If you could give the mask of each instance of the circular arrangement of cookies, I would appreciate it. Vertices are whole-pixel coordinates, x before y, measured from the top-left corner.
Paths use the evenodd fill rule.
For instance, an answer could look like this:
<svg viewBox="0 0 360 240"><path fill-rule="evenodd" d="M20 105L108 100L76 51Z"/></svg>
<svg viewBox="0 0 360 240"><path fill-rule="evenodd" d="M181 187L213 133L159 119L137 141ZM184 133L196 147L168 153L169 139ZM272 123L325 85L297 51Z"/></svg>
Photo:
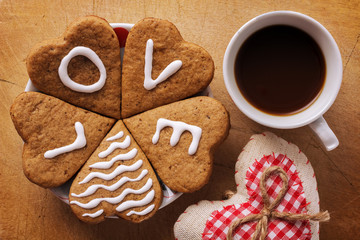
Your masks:
<svg viewBox="0 0 360 240"><path fill-rule="evenodd" d="M208 87L214 75L214 63L208 52L199 46L184 40L175 26L168 21L152 18L143 19L134 25L127 36L124 55L122 61L119 40L116 33L107 21L94 15L80 18L68 26L65 32L61 37L43 42L33 47L26 60L27 70L32 83L40 92L24 92L15 99L10 111L15 128L24 141L23 154L23 172L30 181L44 188L52 188L60 186L72 179L69 197L71 209L78 218L85 222L96 223L103 221L105 217L116 216L135 222L140 222L153 216L162 203L162 183L175 192L188 193L198 190L208 182L212 169L213 154L217 147L227 137L229 129L229 116L224 106L218 101L208 96L194 96Z"/></svg>

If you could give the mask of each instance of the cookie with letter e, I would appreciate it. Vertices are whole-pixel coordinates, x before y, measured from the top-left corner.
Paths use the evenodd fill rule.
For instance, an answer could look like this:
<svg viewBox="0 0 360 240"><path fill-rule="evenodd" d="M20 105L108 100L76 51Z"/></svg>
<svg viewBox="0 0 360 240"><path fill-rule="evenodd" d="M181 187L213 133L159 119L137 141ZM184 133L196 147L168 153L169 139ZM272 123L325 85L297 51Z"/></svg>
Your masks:
<svg viewBox="0 0 360 240"><path fill-rule="evenodd" d="M126 42L122 73L122 117L125 118L144 111L189 97L205 89L212 80L214 72L214 64L212 58L206 50L199 46L184 40L175 25L168 21L154 18L145 18L134 25L130 31Z"/></svg>
<svg viewBox="0 0 360 240"><path fill-rule="evenodd" d="M202 96L204 97L195 97L173 103L153 109L124 120L125 124L153 166L155 170L164 183L170 188L175 191L182 192L193 192L198 190L208 182L212 169L213 155L216 148L228 135L229 127L229 117L228 113L222 104L213 98Z"/></svg>
<svg viewBox="0 0 360 240"><path fill-rule="evenodd" d="M58 38L45 41L34 46L30 52L26 60L27 71L32 82L40 91L58 98L75 105L116 119L120 119L120 101L121 89L120 76L121 72L120 65L120 46L115 32L105 19L94 16L87 16L78 19L70 24L64 34Z"/></svg>
<svg viewBox="0 0 360 240"><path fill-rule="evenodd" d="M11 118L18 133L24 141L23 154L23 170L27 178L31 181L43 187L47 188L59 186L63 184L73 176L85 162L96 148L115 122L115 120L97 114L74 106L56 98L37 92L26 92L19 95L14 101L10 110Z"/></svg>
<svg viewBox="0 0 360 240"><path fill-rule="evenodd" d="M225 200L211 201L204 200L188 207L179 217L174 226L174 234L176 239L183 240L192 240L201 239L205 240L216 239L283 239L296 240L300 239L319 240L319 222L328 221L330 217L328 212L319 212L319 198L315 174L310 162L302 151L295 145L290 143L270 132L266 132L262 134L253 135L239 156L235 166L235 180L237 188L237 192L225 191Z"/></svg>
<svg viewBox="0 0 360 240"><path fill-rule="evenodd" d="M146 157L127 130L122 121L119 120L104 139L80 171L74 180L70 189L70 194L69 198L71 207L76 216L83 221L91 223L97 223L102 221L107 217L116 215L127 220L138 223L153 216L161 204L162 198L162 191L156 175Z"/></svg>

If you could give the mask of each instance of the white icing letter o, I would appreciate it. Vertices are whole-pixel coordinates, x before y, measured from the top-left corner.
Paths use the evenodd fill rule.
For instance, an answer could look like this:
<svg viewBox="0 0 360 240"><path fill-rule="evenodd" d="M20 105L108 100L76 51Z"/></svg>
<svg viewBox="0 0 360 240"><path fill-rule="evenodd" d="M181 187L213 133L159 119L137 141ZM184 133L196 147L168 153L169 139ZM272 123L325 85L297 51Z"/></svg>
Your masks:
<svg viewBox="0 0 360 240"><path fill-rule="evenodd" d="M65 86L75 91L79 92L90 93L95 92L99 90L105 85L106 77L106 71L105 67L103 63L97 54L91 49L86 47L79 46L72 49L62 60L58 69L58 72L60 79ZM86 85L80 84L75 82L69 77L67 68L69 63L71 59L79 55L81 55L86 57L94 63L99 70L100 74L99 80L95 83L90 85Z"/></svg>

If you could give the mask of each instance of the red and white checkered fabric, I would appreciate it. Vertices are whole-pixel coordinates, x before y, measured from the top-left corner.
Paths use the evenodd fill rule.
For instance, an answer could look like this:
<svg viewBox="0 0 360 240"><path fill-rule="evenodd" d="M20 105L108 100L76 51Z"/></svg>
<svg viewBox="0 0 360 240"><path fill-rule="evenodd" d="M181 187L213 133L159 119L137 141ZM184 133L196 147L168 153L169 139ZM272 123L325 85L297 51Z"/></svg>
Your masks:
<svg viewBox="0 0 360 240"><path fill-rule="evenodd" d="M278 155L272 154L255 161L251 167L247 170L245 182L248 196L248 201L244 203L226 206L223 209L214 211L211 216L207 221L203 234L203 239L225 239L230 225L233 220L246 216L259 213L263 208L263 204L259 186L260 178L264 170L271 166L281 166L288 175L288 190L282 201L275 210L280 212L301 213L307 213L306 208L307 204L301 181L293 161L281 154ZM310 225L309 221L302 221L290 222L282 220L276 220L270 219L268 226L267 240L306 239L311 239ZM237 227L232 239L250 239L255 231L257 222L250 222ZM282 186L282 181L279 176L273 175L266 181L267 191L271 201L275 199Z"/></svg>

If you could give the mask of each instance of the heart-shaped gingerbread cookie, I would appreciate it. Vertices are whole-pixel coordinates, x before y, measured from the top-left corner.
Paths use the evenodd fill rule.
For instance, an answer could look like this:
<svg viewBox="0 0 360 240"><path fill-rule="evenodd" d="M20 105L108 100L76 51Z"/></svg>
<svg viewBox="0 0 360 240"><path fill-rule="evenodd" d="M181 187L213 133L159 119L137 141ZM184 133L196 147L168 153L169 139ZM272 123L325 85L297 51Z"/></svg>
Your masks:
<svg viewBox="0 0 360 240"><path fill-rule="evenodd" d="M86 222L97 223L104 220L105 216L112 216L116 215L122 218L135 222L140 222L153 216L161 204L162 196L162 191L156 175L146 157L127 130L122 121L120 119L114 126L77 175L72 184L70 191L70 206L79 219Z"/></svg>
<svg viewBox="0 0 360 240"><path fill-rule="evenodd" d="M237 191L230 199L222 201L202 201L195 205L189 206L179 218L174 227L175 237L179 239L225 239L229 236L235 239L252 239L263 215L268 207L280 196L280 191L284 194L277 205L269 211L276 211L268 216L285 213L289 215L319 213L319 200L315 175L310 163L304 154L294 145L285 141L271 133L266 133L252 136L249 142L240 155L235 168L235 176ZM265 226L267 235L266 239L319 239L319 223L307 220L289 221L280 218L275 219L270 217ZM276 175L269 175L265 179L262 174L273 168L283 171L283 176ZM268 196L270 201L265 200L264 196ZM243 219L253 219L248 222ZM288 187L283 186L286 182ZM282 188L287 189L282 192ZM244 220L243 224L239 220ZM260 186L265 183L264 187Z"/></svg>
<svg viewBox="0 0 360 240"><path fill-rule="evenodd" d="M112 126L115 120L88 111L71 105L53 97L36 92L26 92L19 95L15 100L10 110L13 123L17 131L24 141L23 156L23 169L25 174L29 180L45 188L60 186L73 176L85 162L96 148Z"/></svg>
<svg viewBox="0 0 360 240"><path fill-rule="evenodd" d="M208 97L195 97L153 109L124 120L125 124L152 164L155 170L164 183L173 190L180 192L192 192L199 189L208 182L212 169L212 162L214 150L224 139L227 136L229 128L229 117L227 112L223 105L215 99Z"/></svg>
<svg viewBox="0 0 360 240"><path fill-rule="evenodd" d="M33 47L26 60L27 70L30 78L34 85L41 91L70 103L104 115L119 119L120 117L120 97L121 93L120 78L120 47L115 33L106 20L95 16L88 16L80 18L72 23L67 29L65 33L59 38L40 43Z"/></svg>
<svg viewBox="0 0 360 240"><path fill-rule="evenodd" d="M213 78L214 68L213 60L206 50L192 43L187 42L183 39L175 26L171 23L167 21L153 18L146 18L135 24L129 33L126 43L122 72L122 117L125 118L141 112L191 96L201 91L207 87Z"/></svg>

